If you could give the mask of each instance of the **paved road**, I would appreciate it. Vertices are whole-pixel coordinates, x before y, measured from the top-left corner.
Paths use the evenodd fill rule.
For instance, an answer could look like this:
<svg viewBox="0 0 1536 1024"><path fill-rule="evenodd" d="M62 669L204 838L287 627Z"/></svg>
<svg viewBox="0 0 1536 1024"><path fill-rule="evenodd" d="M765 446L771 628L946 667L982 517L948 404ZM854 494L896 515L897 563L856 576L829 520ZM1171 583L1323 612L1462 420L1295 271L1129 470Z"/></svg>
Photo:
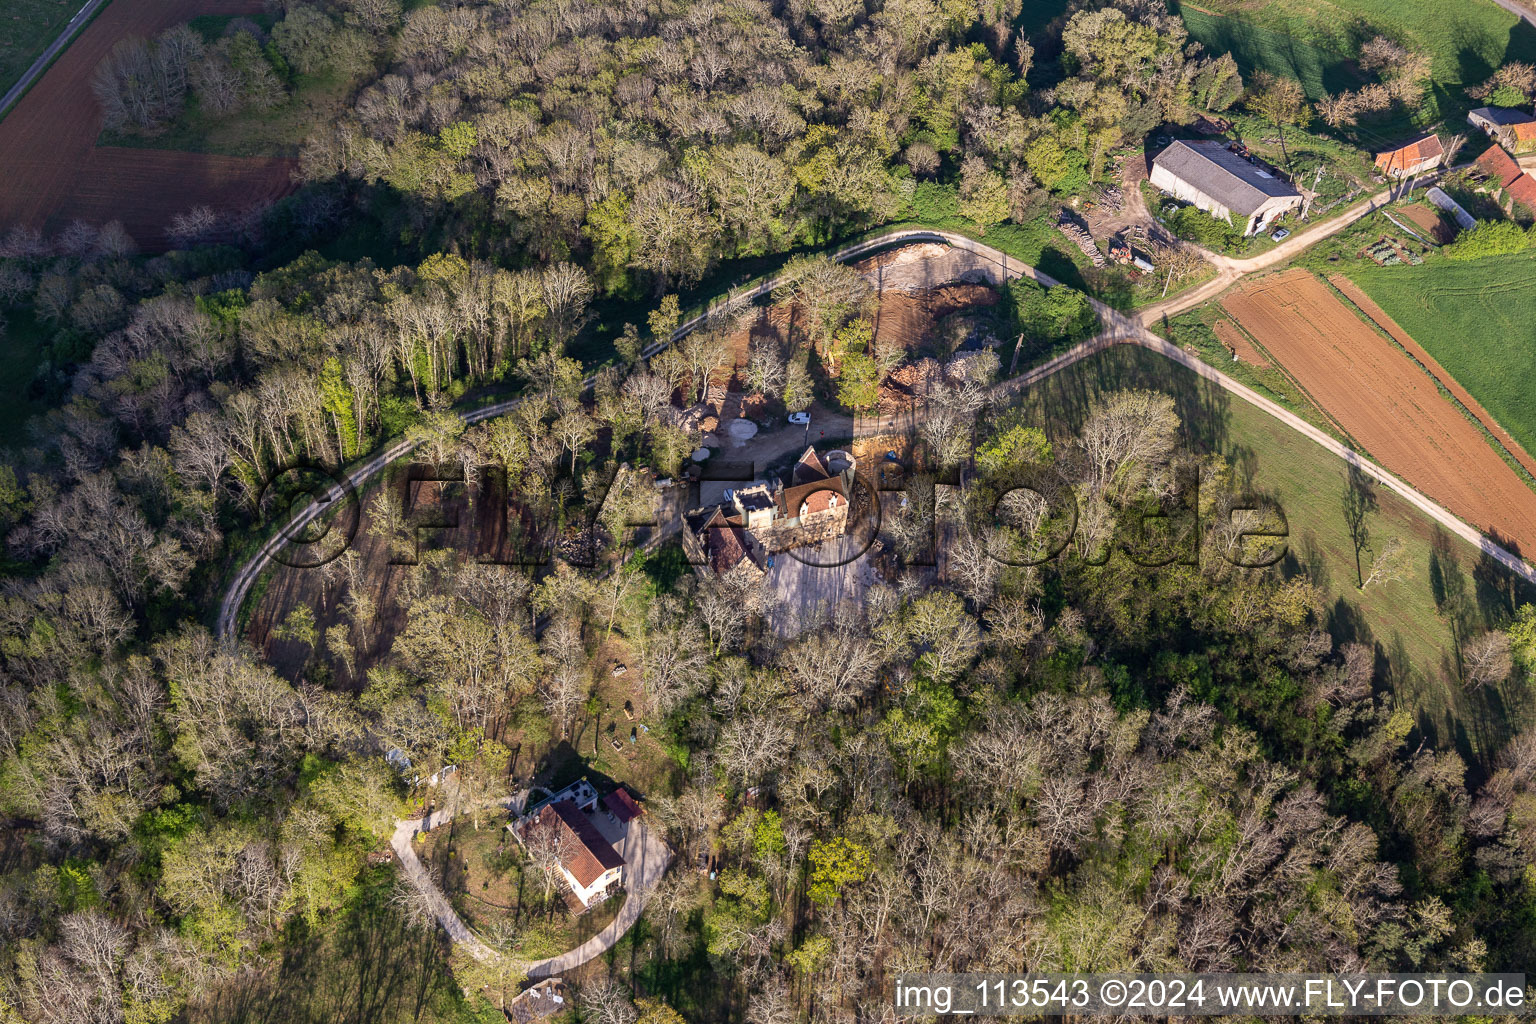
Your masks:
<svg viewBox="0 0 1536 1024"><path fill-rule="evenodd" d="M1500 7L1533 25L1536 25L1536 12L1518 0L1492 0Z"/></svg>
<svg viewBox="0 0 1536 1024"><path fill-rule="evenodd" d="M0 118L24 94L49 65L68 45L76 33L110 0L89 0L13 86L0 99Z"/></svg>

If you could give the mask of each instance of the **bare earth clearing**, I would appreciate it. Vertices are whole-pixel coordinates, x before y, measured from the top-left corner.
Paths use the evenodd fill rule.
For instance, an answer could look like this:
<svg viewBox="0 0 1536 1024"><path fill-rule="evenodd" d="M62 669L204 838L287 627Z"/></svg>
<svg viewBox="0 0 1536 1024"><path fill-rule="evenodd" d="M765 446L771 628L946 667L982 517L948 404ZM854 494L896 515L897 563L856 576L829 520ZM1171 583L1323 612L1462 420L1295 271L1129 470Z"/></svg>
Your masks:
<svg viewBox="0 0 1536 1024"><path fill-rule="evenodd" d="M89 85L97 65L123 37L152 35L199 15L261 13L263 0L119 0L108 5L0 123L0 229L18 224L54 233L76 218L97 224L117 218L140 245L153 251L167 247L164 231L175 215L201 205L218 210L239 210L280 197L292 189L293 161L131 148L95 147L102 117Z"/></svg>
<svg viewBox="0 0 1536 1024"><path fill-rule="evenodd" d="M1305 270L1295 269L1238 290L1224 300L1225 307L1375 459L1469 523L1512 539L1525 551L1536 551L1536 496L1497 455L1476 428L1435 389L1434 382L1362 321L1321 282Z"/></svg>
<svg viewBox="0 0 1536 1024"><path fill-rule="evenodd" d="M1400 208L1400 212L1415 226L1423 230L1428 237L1442 245L1453 241L1459 229L1446 217L1422 204L1415 203Z"/></svg>
<svg viewBox="0 0 1536 1024"><path fill-rule="evenodd" d="M1261 367L1270 366L1269 361L1254 345L1250 339L1229 320L1221 319L1215 325L1213 330L1218 340L1235 353L1240 361Z"/></svg>

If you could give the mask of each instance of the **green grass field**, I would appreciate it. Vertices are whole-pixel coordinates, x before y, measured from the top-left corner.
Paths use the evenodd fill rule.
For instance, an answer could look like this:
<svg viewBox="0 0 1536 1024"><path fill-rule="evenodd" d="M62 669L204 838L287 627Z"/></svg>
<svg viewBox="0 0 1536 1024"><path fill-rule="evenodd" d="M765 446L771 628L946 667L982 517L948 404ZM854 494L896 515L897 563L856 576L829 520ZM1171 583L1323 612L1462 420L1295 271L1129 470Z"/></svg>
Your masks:
<svg viewBox="0 0 1536 1024"><path fill-rule="evenodd" d="M84 0L5 0L0 5L0 95L9 89L79 10Z"/></svg>
<svg viewBox="0 0 1536 1024"><path fill-rule="evenodd" d="M1423 265L1380 268L1360 263L1347 270L1350 277L1463 385L1527 451L1536 453L1536 343L1530 328L1536 321L1536 259L1526 253L1461 262L1432 258Z"/></svg>
<svg viewBox="0 0 1536 1024"><path fill-rule="evenodd" d="M1419 117L1396 116L1362 125L1361 137L1390 136L1457 114L1468 106L1462 87L1480 82L1506 60L1536 60L1536 29L1488 0L1268 0L1262 4L1247 0L1200 0L1195 4L1183 3L1178 6L1191 35L1213 52L1231 51L1245 74L1263 69L1299 79L1312 98L1355 86L1365 79L1353 61L1360 44L1379 33L1432 54L1433 84Z"/></svg>
<svg viewBox="0 0 1536 1024"><path fill-rule="evenodd" d="M1375 545L1399 537L1409 550L1404 581L1358 591L1353 552L1341 507L1347 479L1345 463L1262 411L1226 394L1178 365L1138 348L1119 347L1081 362L1035 387L1025 399L1041 424L1053 432L1075 431L1095 393L1126 387L1149 387L1175 396L1188 448L1226 453L1253 491L1275 497L1286 513L1290 535L1289 572L1306 571L1327 597L1329 628L1337 640L1355 638L1374 643L1390 667L1391 686L1398 700L1414 713L1422 731L1435 743L1456 746L1467 757L1483 757L1498 749L1514 731L1536 720L1536 702L1517 681L1472 695L1462 691L1455 669L1455 648L1450 623L1438 613L1431 578L1431 558L1438 535L1434 524L1389 492L1377 490L1378 509L1367 522ZM1441 533L1439 542L1450 547L1470 590L1476 590L1475 615L1483 626L1499 622L1509 606L1507 573L1480 565L1480 556L1472 546Z"/></svg>

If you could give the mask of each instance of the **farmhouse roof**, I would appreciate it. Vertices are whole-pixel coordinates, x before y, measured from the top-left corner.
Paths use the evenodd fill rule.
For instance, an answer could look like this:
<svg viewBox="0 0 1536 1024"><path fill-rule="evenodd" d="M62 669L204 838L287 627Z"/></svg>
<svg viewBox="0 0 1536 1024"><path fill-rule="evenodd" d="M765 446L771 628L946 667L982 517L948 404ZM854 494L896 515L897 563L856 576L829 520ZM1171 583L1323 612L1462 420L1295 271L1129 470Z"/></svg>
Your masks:
<svg viewBox="0 0 1536 1024"><path fill-rule="evenodd" d="M1508 127L1517 141L1524 142L1536 140L1536 119L1513 123Z"/></svg>
<svg viewBox="0 0 1536 1024"><path fill-rule="evenodd" d="M1476 165L1495 179L1500 187L1506 187L1523 173L1521 169L1511 156L1500 146L1495 145L1491 147L1476 160Z"/></svg>
<svg viewBox="0 0 1536 1024"><path fill-rule="evenodd" d="M604 797L604 802L610 811L622 822L626 823L641 815L644 811L635 800L623 788L618 788Z"/></svg>
<svg viewBox="0 0 1536 1024"><path fill-rule="evenodd" d="M1402 168L1412 166L1422 161L1436 158L1444 155L1444 149L1438 135L1432 133L1395 149L1387 150L1376 154L1375 165L1385 170L1395 167Z"/></svg>
<svg viewBox="0 0 1536 1024"><path fill-rule="evenodd" d="M1237 214L1248 216L1258 211L1270 198L1300 196L1297 190L1268 171L1227 150L1222 142L1211 140L1187 141L1179 140L1170 145L1154 159L1154 163Z"/></svg>
<svg viewBox="0 0 1536 1024"><path fill-rule="evenodd" d="M1536 179L1527 173L1523 173L1506 186L1511 196L1526 207L1532 210L1536 210Z"/></svg>
<svg viewBox="0 0 1536 1024"><path fill-rule="evenodd" d="M1469 119L1477 117L1501 126L1527 123L1536 120L1531 114L1519 109L1495 107L1483 107L1472 110L1468 115Z"/></svg>
<svg viewBox="0 0 1536 1024"><path fill-rule="evenodd" d="M558 827L561 832L561 864L582 887L589 887L606 871L622 867L623 861L613 846L604 839L596 827L574 803L568 800L561 800L543 806L538 813L537 822L540 827Z"/></svg>
<svg viewBox="0 0 1536 1024"><path fill-rule="evenodd" d="M1493 146L1476 160L1476 165L1490 175L1501 188L1507 189L1512 197L1527 207L1536 210L1536 180L1526 173L1501 146Z"/></svg>

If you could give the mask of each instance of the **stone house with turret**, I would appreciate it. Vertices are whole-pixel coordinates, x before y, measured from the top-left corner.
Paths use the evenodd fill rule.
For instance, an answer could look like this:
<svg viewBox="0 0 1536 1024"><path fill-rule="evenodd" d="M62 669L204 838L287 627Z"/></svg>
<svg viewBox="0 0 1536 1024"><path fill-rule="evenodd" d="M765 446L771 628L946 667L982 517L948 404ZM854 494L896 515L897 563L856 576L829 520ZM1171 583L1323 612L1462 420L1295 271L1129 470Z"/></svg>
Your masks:
<svg viewBox="0 0 1536 1024"><path fill-rule="evenodd" d="M683 545L696 573L755 582L763 577L775 553L816 544L845 534L852 500L856 462L848 451L832 450L821 456L811 446L802 454L783 480L762 481L729 493L725 501L688 512L684 516Z"/></svg>

